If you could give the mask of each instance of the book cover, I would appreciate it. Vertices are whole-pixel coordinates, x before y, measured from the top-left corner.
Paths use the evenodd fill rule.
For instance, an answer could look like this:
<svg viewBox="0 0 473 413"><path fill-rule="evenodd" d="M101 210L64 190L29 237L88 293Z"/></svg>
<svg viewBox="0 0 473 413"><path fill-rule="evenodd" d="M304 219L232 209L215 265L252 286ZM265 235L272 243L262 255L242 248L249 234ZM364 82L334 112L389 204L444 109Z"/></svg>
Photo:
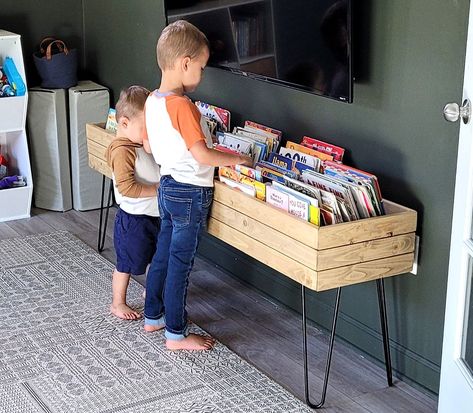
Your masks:
<svg viewBox="0 0 473 413"><path fill-rule="evenodd" d="M232 167L238 172L260 182L262 182L262 178L261 171L259 171L253 168L247 166L241 165L236 165Z"/></svg>
<svg viewBox="0 0 473 413"><path fill-rule="evenodd" d="M301 164L305 164L312 168L316 171L320 171L321 161L319 158L291 149L282 147L279 150L279 154L284 157L289 158Z"/></svg>
<svg viewBox="0 0 473 413"><path fill-rule="evenodd" d="M295 150L315 157L318 158L323 161L333 161L333 156L323 152L318 151L296 143L291 141L287 141L286 146L286 148Z"/></svg>
<svg viewBox="0 0 473 413"><path fill-rule="evenodd" d="M305 171L302 175L302 181L308 184L316 187L322 190L333 193L336 196L339 203L340 210L343 216L343 221L349 221L356 220L360 218L351 190L344 182L334 179L322 174L314 172Z"/></svg>
<svg viewBox="0 0 473 413"><path fill-rule="evenodd" d="M259 142L267 144L267 149L266 153L270 153L274 150L272 149L277 147L279 142L276 136L266 134L263 130L253 129L250 127L235 127L233 133L238 135L242 135L252 139Z"/></svg>
<svg viewBox="0 0 473 413"><path fill-rule="evenodd" d="M330 168L331 166L334 170L342 172L350 176L356 177L368 180L372 182L375 189L378 200L382 202L382 197L381 192L378 181L376 175L370 173L353 167L338 163L328 161L330 162L326 162L326 166Z"/></svg>
<svg viewBox="0 0 473 413"><path fill-rule="evenodd" d="M229 167L219 167L218 173L220 178L222 177L230 179L236 182L251 186L255 188L256 193L256 197L264 202L266 195L266 187L263 183L249 177L238 172L234 169Z"/></svg>
<svg viewBox="0 0 473 413"><path fill-rule="evenodd" d="M218 150L222 152L233 153L231 154L240 155L242 154L236 150L233 149L224 145L220 144L216 144L215 146L214 144L214 149Z"/></svg>
<svg viewBox="0 0 473 413"><path fill-rule="evenodd" d="M217 131L221 131L226 132L230 131L230 120L231 116L230 112L226 109L222 108L200 101L196 101L195 104L203 116L213 119L217 122Z"/></svg>
<svg viewBox="0 0 473 413"><path fill-rule="evenodd" d="M315 171L316 170L307 164L300 162L294 160L290 158L274 152L268 156L268 162L272 163L276 165L292 171L296 173L297 175L301 175L304 170L311 170Z"/></svg>
<svg viewBox="0 0 473 413"><path fill-rule="evenodd" d="M274 206L287 212L289 211L289 199L288 194L282 192L272 186L268 184L266 190L266 202Z"/></svg>
<svg viewBox="0 0 473 413"><path fill-rule="evenodd" d="M272 141L272 146L269 152L276 151L279 146L282 134L282 132L260 124L250 121L246 121L244 126L244 130L259 134L265 136Z"/></svg>
<svg viewBox="0 0 473 413"><path fill-rule="evenodd" d="M313 205L309 205L309 222L315 225L320 226L320 208Z"/></svg>
<svg viewBox="0 0 473 413"><path fill-rule="evenodd" d="M294 172L281 167L272 163L266 161L262 161L260 162L259 162L255 165L255 169L260 169L256 166L267 168L277 172L283 175L293 178L293 179L297 179L298 175Z"/></svg>
<svg viewBox="0 0 473 413"><path fill-rule="evenodd" d="M210 133L212 137L214 137L216 136L217 126L217 121L213 119L206 116L203 116L205 120L208 127Z"/></svg>
<svg viewBox="0 0 473 413"><path fill-rule="evenodd" d="M252 128L261 130L277 136L279 140L282 136L282 131L260 124L256 122L247 120L244 125L246 128L247 126Z"/></svg>
<svg viewBox="0 0 473 413"><path fill-rule="evenodd" d="M273 185L274 188L279 190L287 194L289 198L289 213L302 219L309 222L309 205L311 204L311 200L307 199L308 197L300 193L275 182ZM314 206L318 205L317 199L314 199Z"/></svg>
<svg viewBox="0 0 473 413"><path fill-rule="evenodd" d="M251 195L249 196L255 197L256 195L256 189L252 186L237 182L223 176L220 176L219 179L222 182L231 187L239 190L246 194Z"/></svg>
<svg viewBox="0 0 473 413"><path fill-rule="evenodd" d="M284 175L281 173L273 169L265 167L259 164L255 165L255 169L261 173L262 178L263 182L274 181L281 182L279 183L284 183Z"/></svg>
<svg viewBox="0 0 473 413"><path fill-rule="evenodd" d="M342 162L345 150L345 149L328 143L321 140L316 139L306 136L304 136L301 143L302 145L316 150L322 152L332 155L334 160Z"/></svg>
<svg viewBox="0 0 473 413"><path fill-rule="evenodd" d="M117 131L118 126L116 118L116 110L112 108L110 108L108 112L105 129L114 133L118 132Z"/></svg>
<svg viewBox="0 0 473 413"><path fill-rule="evenodd" d="M221 132L217 132L217 139L218 143L234 150L245 155L254 156L254 141L251 140L242 136L236 135L229 133Z"/></svg>

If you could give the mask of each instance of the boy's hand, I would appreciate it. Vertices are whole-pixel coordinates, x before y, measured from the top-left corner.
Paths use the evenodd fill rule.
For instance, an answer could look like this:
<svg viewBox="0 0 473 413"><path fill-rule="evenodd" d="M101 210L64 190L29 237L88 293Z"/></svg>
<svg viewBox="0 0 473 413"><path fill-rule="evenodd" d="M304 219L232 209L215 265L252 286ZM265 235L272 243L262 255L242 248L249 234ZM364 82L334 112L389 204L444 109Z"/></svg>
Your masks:
<svg viewBox="0 0 473 413"><path fill-rule="evenodd" d="M250 168L253 164L253 159L250 157L245 155L241 155L238 164L243 165L250 166Z"/></svg>

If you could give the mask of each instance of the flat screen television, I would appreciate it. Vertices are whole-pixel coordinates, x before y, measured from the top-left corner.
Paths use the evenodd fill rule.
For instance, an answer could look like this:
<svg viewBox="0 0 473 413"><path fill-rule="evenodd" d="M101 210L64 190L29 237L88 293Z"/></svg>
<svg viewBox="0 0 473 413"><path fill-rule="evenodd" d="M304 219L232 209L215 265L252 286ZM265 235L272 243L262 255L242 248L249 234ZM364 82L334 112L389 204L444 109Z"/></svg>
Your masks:
<svg viewBox="0 0 473 413"><path fill-rule="evenodd" d="M168 23L181 19L191 22L207 35L210 45L210 53L209 66L221 68L242 75L299 89L345 102L353 102L352 51L352 7L351 0L165 0L166 19Z"/></svg>

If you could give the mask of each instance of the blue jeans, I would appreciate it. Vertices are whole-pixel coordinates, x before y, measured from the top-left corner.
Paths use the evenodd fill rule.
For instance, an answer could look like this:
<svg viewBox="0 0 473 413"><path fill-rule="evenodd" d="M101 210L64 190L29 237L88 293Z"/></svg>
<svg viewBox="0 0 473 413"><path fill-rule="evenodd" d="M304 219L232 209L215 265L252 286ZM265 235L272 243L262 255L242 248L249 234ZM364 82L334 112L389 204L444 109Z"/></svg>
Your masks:
<svg viewBox="0 0 473 413"><path fill-rule="evenodd" d="M206 229L209 210L213 197L213 187L202 187L177 182L170 175L161 177L158 195L161 225L157 243L159 247L154 255L147 275L145 309L145 324L166 327L165 334L167 339L180 340L187 336L187 319L186 302L188 282L201 233Z"/></svg>

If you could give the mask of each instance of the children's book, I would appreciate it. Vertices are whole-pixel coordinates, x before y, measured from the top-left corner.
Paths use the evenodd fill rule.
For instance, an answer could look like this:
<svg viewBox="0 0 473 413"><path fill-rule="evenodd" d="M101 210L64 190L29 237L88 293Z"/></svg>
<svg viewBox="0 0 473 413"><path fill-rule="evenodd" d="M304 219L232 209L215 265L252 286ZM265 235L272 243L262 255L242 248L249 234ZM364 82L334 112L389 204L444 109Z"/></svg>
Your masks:
<svg viewBox="0 0 473 413"><path fill-rule="evenodd" d="M301 143L302 145L333 156L333 159L336 161L342 162L345 149L328 143L321 140L316 139L306 136L304 136Z"/></svg>
<svg viewBox="0 0 473 413"><path fill-rule="evenodd" d="M333 161L333 156L326 153L322 152L316 150L291 141L287 141L286 146L286 148L296 150L296 151L304 153L311 156L316 157L323 161Z"/></svg>
<svg viewBox="0 0 473 413"><path fill-rule="evenodd" d="M260 161L262 162L258 162L255 166L255 169L258 169L258 167L262 167L270 169L276 171L281 174L290 177L294 179L297 179L298 175L294 172L281 167L272 163L265 161Z"/></svg>
<svg viewBox="0 0 473 413"><path fill-rule="evenodd" d="M279 146L282 136L282 132L278 130L250 121L245 121L244 130L259 134L265 136L270 139L272 144L268 151L269 152L276 151Z"/></svg>
<svg viewBox="0 0 473 413"><path fill-rule="evenodd" d="M210 133L212 137L214 137L216 136L217 126L217 122L216 120L206 116L203 116L205 120L208 127Z"/></svg>
<svg viewBox="0 0 473 413"><path fill-rule="evenodd" d="M379 215L373 203L377 200L373 200L368 185L360 181L357 181L344 175L342 175L334 171L330 168L331 169L324 169L324 174L329 177L332 177L336 179L340 179L348 183L352 192L357 208L361 218L365 218L377 216Z"/></svg>
<svg viewBox="0 0 473 413"><path fill-rule="evenodd" d="M338 180L316 172L304 171L301 177L302 181L325 191L333 193L336 196L339 203L339 207L343 217L343 222L356 220L360 218L351 190L348 183Z"/></svg>
<svg viewBox="0 0 473 413"><path fill-rule="evenodd" d="M283 155L272 152L268 158L268 162L269 162L286 169L295 172L297 175L301 175L302 172L307 169L315 171L315 169L308 165L294 160L288 157L284 157Z"/></svg>
<svg viewBox="0 0 473 413"><path fill-rule="evenodd" d="M284 192L289 194L290 208L292 207L294 210L293 214L305 219L305 215L307 211L307 220L314 224L319 225L319 207L318 199L309 196L287 186L273 181L273 186ZM304 204L301 203L303 200ZM307 204L307 207L304 205Z"/></svg>
<svg viewBox="0 0 473 413"><path fill-rule="evenodd" d="M247 120L246 122L245 120L245 127L248 127L261 130L269 134L274 135L280 140L282 136L282 131L260 124L259 123Z"/></svg>
<svg viewBox="0 0 473 413"><path fill-rule="evenodd" d="M281 191L274 187L270 184L266 184L266 202L274 206L287 212L289 212L289 198L288 194Z"/></svg>
<svg viewBox="0 0 473 413"><path fill-rule="evenodd" d="M236 182L242 183L254 187L256 192L256 197L264 202L266 196L265 192L266 188L265 184L249 177L238 172L234 169L229 167L220 167L218 172L219 178L222 177L230 179Z"/></svg>
<svg viewBox="0 0 473 413"><path fill-rule="evenodd" d="M320 171L321 161L319 158L292 149L281 147L279 150L279 154L284 157L289 158L299 163L307 165L312 168L316 171Z"/></svg>
<svg viewBox="0 0 473 413"><path fill-rule="evenodd" d="M307 195L312 198L317 199L320 210L320 217L323 218L322 209L328 210L331 214L325 214L328 217L332 216L333 219L329 222L336 223L340 223L344 221L335 195L322 189L317 188L304 182L292 179L286 176L284 179L284 185L297 191ZM321 223L326 223L325 219Z"/></svg>
<svg viewBox="0 0 473 413"><path fill-rule="evenodd" d="M237 127L233 129L233 134L237 136L241 136L254 141L255 149L254 159L254 163L261 161L266 159L268 151L268 146L267 142L268 140L265 136L245 130L241 128Z"/></svg>
<svg viewBox="0 0 473 413"><path fill-rule="evenodd" d="M238 172L260 182L262 182L262 180L261 171L242 165L236 165L232 168L234 169Z"/></svg>
<svg viewBox="0 0 473 413"><path fill-rule="evenodd" d="M118 123L117 125L116 114L116 110L112 108L110 108L108 112L105 129L111 132L116 133L117 131Z"/></svg>
<svg viewBox="0 0 473 413"><path fill-rule="evenodd" d="M262 180L265 183L269 181L275 181L283 183L284 181L284 174L274 169L266 167L262 163L258 163L255 165L255 169L261 174Z"/></svg>
<svg viewBox="0 0 473 413"><path fill-rule="evenodd" d="M242 154L253 156L255 151L255 146L253 141L245 137L236 135L230 133L222 132L217 132L217 139L218 143L236 151Z"/></svg>
<svg viewBox="0 0 473 413"><path fill-rule="evenodd" d="M237 155L241 155L241 153L240 152L236 150L226 146L222 144L215 144L214 147L214 149L224 152L231 153Z"/></svg>
<svg viewBox="0 0 473 413"><path fill-rule="evenodd" d="M249 196L255 197L256 195L256 191L255 187L242 183L237 182L225 177L221 176L220 175L219 180L222 182L231 187L239 190L246 194L251 195Z"/></svg>
<svg viewBox="0 0 473 413"><path fill-rule="evenodd" d="M369 198L372 202L372 206L376 211L376 215L383 215L385 214L380 187L377 177L370 173L345 165L328 161L325 166L327 173L337 174L342 176L348 181L364 185L369 194Z"/></svg>
<svg viewBox="0 0 473 413"><path fill-rule="evenodd" d="M195 104L199 110L202 115L211 119L214 119L217 123L217 131L226 132L230 131L230 120L231 116L230 111L201 101L196 101Z"/></svg>

